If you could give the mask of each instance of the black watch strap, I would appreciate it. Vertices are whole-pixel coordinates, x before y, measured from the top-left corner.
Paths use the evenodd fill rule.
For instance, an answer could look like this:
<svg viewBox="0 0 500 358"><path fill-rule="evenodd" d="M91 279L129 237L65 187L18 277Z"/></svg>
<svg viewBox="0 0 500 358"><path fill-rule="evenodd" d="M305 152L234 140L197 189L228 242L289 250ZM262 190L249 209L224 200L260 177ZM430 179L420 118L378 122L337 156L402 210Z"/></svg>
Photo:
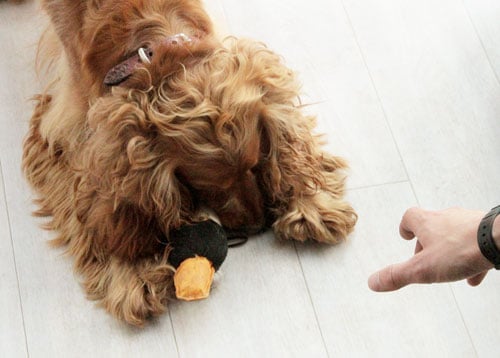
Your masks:
<svg viewBox="0 0 500 358"><path fill-rule="evenodd" d="M496 270L500 270L500 251L493 239L492 234L492 229L493 223L495 219L500 213L500 205L491 210L482 220L479 226L477 235L478 243L481 252L490 262L494 264Z"/></svg>

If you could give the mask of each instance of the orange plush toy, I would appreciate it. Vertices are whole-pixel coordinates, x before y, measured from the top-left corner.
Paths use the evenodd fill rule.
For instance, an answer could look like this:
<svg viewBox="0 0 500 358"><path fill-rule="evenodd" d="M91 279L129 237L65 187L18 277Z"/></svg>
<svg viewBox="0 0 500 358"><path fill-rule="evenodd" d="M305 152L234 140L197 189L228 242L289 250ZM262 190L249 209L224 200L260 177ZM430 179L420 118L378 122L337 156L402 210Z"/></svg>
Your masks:
<svg viewBox="0 0 500 358"><path fill-rule="evenodd" d="M226 234L222 227L212 220L207 220L195 224L183 226L177 230L171 231L169 242L172 249L169 256L169 262L176 268L176 272L174 276L174 282L177 298L188 301L202 299L208 297L212 283L214 274L219 268L227 256L228 248L228 242Z"/></svg>

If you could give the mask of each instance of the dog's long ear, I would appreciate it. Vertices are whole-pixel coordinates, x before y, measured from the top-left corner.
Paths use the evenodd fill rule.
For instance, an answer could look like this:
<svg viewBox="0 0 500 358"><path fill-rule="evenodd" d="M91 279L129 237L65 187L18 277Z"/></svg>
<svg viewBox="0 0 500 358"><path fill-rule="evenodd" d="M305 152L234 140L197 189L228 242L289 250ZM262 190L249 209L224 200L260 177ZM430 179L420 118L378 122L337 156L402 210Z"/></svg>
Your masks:
<svg viewBox="0 0 500 358"><path fill-rule="evenodd" d="M64 47L67 56L72 66L75 66L79 61L81 57L81 52L82 46L81 42L82 36L84 16L88 10L88 0L42 0L42 7L49 16L54 27L55 31ZM97 3L100 1L96 1L93 3Z"/></svg>
<svg viewBox="0 0 500 358"><path fill-rule="evenodd" d="M85 162L73 164L82 179L76 189L76 213L79 220L85 222L86 226L98 232L95 237L104 240L103 244L112 254L132 260L138 252L151 252L157 244L171 229L180 225L184 207L189 207L189 198L175 176L175 160L169 160L168 155L154 139L154 133L149 129L146 114L137 106L127 102L127 95L123 89L123 98L116 96L105 97L95 103L89 112L89 131L85 153L78 158L84 158Z"/></svg>
<svg viewBox="0 0 500 358"><path fill-rule="evenodd" d="M281 196L285 196L291 191L291 186L298 188L317 185L321 180L320 175L317 170L321 156L314 147L318 140L310 133L315 118L304 116L299 109L291 104L285 105L268 104L262 111L260 117L262 129L262 144L263 158L267 166L268 177L264 178L265 183L270 193L274 193L277 200ZM310 183L305 182L306 177L314 181Z"/></svg>
<svg viewBox="0 0 500 358"><path fill-rule="evenodd" d="M293 72L283 64L282 58L266 48L253 48L243 45L239 52L246 52L255 69L258 69L256 78L257 84L262 93L262 107L259 118L261 128L263 157L268 167L268 177L263 178L268 191L276 196L277 200L288 195L292 186L296 190L301 188L312 187L319 184L322 179L318 169L322 166L321 161L324 155L318 151L318 139L311 133L315 125L315 117L304 114L300 105L299 94L300 87Z"/></svg>

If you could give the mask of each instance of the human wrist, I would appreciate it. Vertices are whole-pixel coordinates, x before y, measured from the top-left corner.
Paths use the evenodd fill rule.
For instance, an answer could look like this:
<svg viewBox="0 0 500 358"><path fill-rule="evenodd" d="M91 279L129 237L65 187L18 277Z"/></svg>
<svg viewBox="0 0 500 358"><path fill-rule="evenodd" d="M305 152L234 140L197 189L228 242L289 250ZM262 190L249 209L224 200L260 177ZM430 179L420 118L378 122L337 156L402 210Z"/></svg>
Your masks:
<svg viewBox="0 0 500 358"><path fill-rule="evenodd" d="M500 204L499 206L492 208L483 218L480 223L477 234L478 245L483 256L498 270L500 270L500 226L500 221L498 217L500 216Z"/></svg>
<svg viewBox="0 0 500 358"><path fill-rule="evenodd" d="M499 249L500 247L500 215L498 215L495 219L492 226L492 237L494 242Z"/></svg>

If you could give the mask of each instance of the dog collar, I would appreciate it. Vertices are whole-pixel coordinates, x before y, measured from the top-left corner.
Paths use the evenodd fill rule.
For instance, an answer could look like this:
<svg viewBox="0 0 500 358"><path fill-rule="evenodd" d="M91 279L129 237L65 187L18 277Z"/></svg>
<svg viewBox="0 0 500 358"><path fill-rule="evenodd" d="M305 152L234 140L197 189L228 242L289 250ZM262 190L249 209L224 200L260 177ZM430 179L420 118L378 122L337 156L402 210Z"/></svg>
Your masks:
<svg viewBox="0 0 500 358"><path fill-rule="evenodd" d="M151 60L154 55L155 49L161 46L172 46L185 45L193 42L192 38L183 33L180 33L173 35L166 38L157 45L152 47L140 47L135 54L118 64L108 71L104 79L104 84L108 86L113 86L118 85L130 77L134 73L136 69L145 64L151 64Z"/></svg>

